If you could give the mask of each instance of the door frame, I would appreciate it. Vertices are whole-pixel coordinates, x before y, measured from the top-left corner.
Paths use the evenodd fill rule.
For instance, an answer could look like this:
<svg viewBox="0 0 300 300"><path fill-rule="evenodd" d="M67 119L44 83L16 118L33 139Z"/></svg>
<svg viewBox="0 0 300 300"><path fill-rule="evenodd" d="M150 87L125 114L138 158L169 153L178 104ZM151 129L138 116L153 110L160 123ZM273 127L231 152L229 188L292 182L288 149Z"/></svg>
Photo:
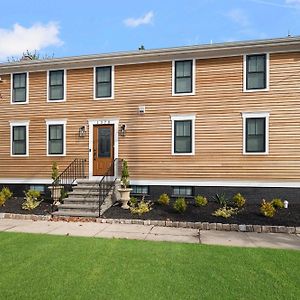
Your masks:
<svg viewBox="0 0 300 300"><path fill-rule="evenodd" d="M93 176L93 129L94 125L114 125L114 159L119 157L118 156L118 137L119 119L117 118L104 118L100 119L96 119L88 120L89 128L89 150L88 148L89 154L89 172L88 172L90 181L91 180L98 180L102 178L102 176ZM113 173L116 174L116 172Z"/></svg>

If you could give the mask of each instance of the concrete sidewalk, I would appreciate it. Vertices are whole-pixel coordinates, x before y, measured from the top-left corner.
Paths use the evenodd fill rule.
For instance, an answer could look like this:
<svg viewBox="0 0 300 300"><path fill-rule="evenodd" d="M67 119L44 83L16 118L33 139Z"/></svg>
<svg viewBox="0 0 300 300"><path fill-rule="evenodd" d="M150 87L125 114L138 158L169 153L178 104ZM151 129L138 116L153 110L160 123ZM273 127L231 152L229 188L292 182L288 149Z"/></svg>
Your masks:
<svg viewBox="0 0 300 300"><path fill-rule="evenodd" d="M118 238L144 240L207 244L232 246L249 247L281 248L286 249L295 249L300 250L300 235L294 235L275 233L236 232L225 231L205 230L182 228L167 227L126 224L116 224L85 222L64 222L20 220L14 219L0 219L0 232L12 232L35 233L56 235L77 236L109 238Z"/></svg>

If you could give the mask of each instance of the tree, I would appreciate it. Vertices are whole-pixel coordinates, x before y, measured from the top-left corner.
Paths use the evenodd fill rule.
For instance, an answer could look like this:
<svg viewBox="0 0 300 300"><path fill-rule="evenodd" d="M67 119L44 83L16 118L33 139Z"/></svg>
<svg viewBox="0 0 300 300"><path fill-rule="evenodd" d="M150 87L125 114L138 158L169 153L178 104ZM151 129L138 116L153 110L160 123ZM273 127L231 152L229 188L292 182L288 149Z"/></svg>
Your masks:
<svg viewBox="0 0 300 300"><path fill-rule="evenodd" d="M32 51L26 50L26 52L23 52L22 56L19 58L13 56L9 58L8 57L8 62L16 62L28 60L43 60L50 59L54 58L54 54L50 55L46 54L42 56L37 51L37 50Z"/></svg>

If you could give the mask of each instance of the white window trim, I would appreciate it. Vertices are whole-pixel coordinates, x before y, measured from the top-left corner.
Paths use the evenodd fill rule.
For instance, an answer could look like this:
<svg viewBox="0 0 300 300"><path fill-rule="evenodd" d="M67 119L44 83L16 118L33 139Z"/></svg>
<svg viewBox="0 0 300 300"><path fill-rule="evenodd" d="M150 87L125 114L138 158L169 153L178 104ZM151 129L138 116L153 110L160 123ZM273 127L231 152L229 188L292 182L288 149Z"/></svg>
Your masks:
<svg viewBox="0 0 300 300"><path fill-rule="evenodd" d="M115 79L115 66L113 65L105 65L101 66L95 66L93 69L93 96L94 100L113 100L114 98ZM98 68L99 67L111 67L111 97L103 97L97 98L96 95L96 68Z"/></svg>
<svg viewBox="0 0 300 300"><path fill-rule="evenodd" d="M10 77L11 85L11 95L10 100L11 104L17 105L28 104L29 102L29 72L14 72L16 73L11 73L11 79ZM26 73L26 101L24 102L13 102L13 75L18 74L23 74Z"/></svg>
<svg viewBox="0 0 300 300"><path fill-rule="evenodd" d="M180 156L195 155L195 124L196 114L188 114L186 115L171 115L172 127L171 129L172 131L171 137L172 139L171 143L172 147L171 151L172 155ZM188 121L192 121L192 152L190 153L175 153L174 150L174 132L175 126L174 128L175 121Z"/></svg>
<svg viewBox="0 0 300 300"><path fill-rule="evenodd" d="M46 135L46 146L47 144L46 151L46 155L51 157L54 156L66 156L66 129L67 119L52 120L48 120L46 119L47 134ZM49 125L63 125L63 154L49 154Z"/></svg>
<svg viewBox="0 0 300 300"><path fill-rule="evenodd" d="M243 59L243 92L245 92L249 93L256 92L269 91L270 67L270 61L269 57L270 57L269 53L250 53L248 54L244 54ZM247 89L247 56L251 56L252 55L266 55L266 88L264 89Z"/></svg>
<svg viewBox="0 0 300 300"><path fill-rule="evenodd" d="M29 121L10 121L10 156L13 157L28 157L29 155ZM25 126L26 128L26 154L13 154L13 127L15 127L16 126Z"/></svg>
<svg viewBox="0 0 300 300"><path fill-rule="evenodd" d="M267 112L263 112L259 113L254 112L252 113L242 113L243 123L243 155L268 155L269 153L269 115L271 115ZM265 118L265 131L266 129L265 136L265 152L246 152L246 119L248 118Z"/></svg>
<svg viewBox="0 0 300 300"><path fill-rule="evenodd" d="M60 102L64 102L68 99L66 98L67 92L67 69L49 69L51 70L47 70L47 102L52 103ZM63 99L59 100L50 100L49 96L50 92L50 85L49 87L50 80L49 76L51 71L64 71L64 84L63 89L64 87L64 92Z"/></svg>
<svg viewBox="0 0 300 300"><path fill-rule="evenodd" d="M94 176L93 173L93 126L96 125L104 125L108 124L110 125L114 125L114 148L113 146L114 152L114 159L118 158L118 152L119 146L118 142L119 124L119 119L115 118L112 119L94 119L88 120L89 128L89 179L94 180L98 180L103 177L101 176Z"/></svg>
<svg viewBox="0 0 300 300"><path fill-rule="evenodd" d="M172 96L182 96L191 95L195 95L196 91L196 87L195 82L196 84L196 59L178 59L176 60L172 60ZM175 93L175 62L180 61L188 61L191 60L192 62L192 92L190 93Z"/></svg>

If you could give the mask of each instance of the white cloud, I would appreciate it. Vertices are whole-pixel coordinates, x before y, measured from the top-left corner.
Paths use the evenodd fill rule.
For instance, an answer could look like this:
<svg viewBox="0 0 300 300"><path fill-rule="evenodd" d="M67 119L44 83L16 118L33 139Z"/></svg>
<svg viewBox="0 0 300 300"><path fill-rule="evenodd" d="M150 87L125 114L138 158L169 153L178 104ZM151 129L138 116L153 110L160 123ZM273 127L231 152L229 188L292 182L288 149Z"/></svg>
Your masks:
<svg viewBox="0 0 300 300"><path fill-rule="evenodd" d="M50 46L58 46L63 44L59 37L59 28L58 24L54 22L51 22L45 25L37 23L32 26L27 28L22 26L18 24L14 24L13 28L11 29L0 28L0 61L6 60L8 57L15 56L19 56L27 50L31 51L35 50L39 51Z"/></svg>
<svg viewBox="0 0 300 300"><path fill-rule="evenodd" d="M124 20L124 24L129 27L137 27L141 25L144 25L149 24L153 22L154 15L153 11L150 11L141 17L137 18L128 18Z"/></svg>
<svg viewBox="0 0 300 300"><path fill-rule="evenodd" d="M246 14L243 10L236 8L237 9L233 9L226 14L229 19L230 19L234 22L243 27L245 27L249 26L250 23L248 18Z"/></svg>
<svg viewBox="0 0 300 300"><path fill-rule="evenodd" d="M300 0L285 0L286 4L296 5L300 5Z"/></svg>

